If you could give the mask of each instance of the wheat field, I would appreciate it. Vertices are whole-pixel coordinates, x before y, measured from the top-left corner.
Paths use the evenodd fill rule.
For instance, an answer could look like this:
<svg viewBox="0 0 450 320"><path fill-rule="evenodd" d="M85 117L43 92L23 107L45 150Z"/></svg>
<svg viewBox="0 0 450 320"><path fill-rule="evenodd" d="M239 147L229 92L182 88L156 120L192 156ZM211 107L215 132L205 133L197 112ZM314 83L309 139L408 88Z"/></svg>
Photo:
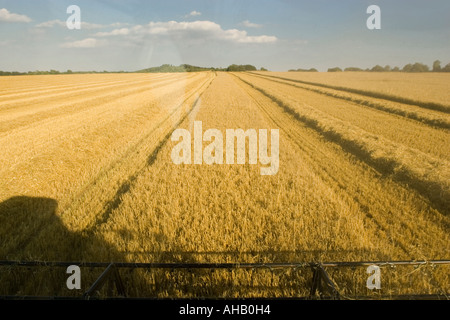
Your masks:
<svg viewBox="0 0 450 320"><path fill-rule="evenodd" d="M323 74L258 72L253 73L199 72L166 74L103 74L0 77L0 260L189 263L256 263L324 261L432 260L449 258L450 160L450 77L445 74L383 74L361 73ZM308 273L265 270L219 270L205 271L129 270L124 276L129 296L177 297L289 297L307 293ZM279 172L271 176L260 175L260 164L206 165L174 164L170 154L176 143L169 138L175 129L182 128L192 132L194 121L202 121L203 129L280 129ZM435 268L383 270L382 294L450 293L449 267ZM66 274L46 270L25 275L11 270L0 274L0 294L57 295L78 295L65 287ZM331 274L341 293L349 297L360 294L377 295L365 287L366 270L339 270ZM100 271L94 271L83 277L83 289L87 289Z"/></svg>

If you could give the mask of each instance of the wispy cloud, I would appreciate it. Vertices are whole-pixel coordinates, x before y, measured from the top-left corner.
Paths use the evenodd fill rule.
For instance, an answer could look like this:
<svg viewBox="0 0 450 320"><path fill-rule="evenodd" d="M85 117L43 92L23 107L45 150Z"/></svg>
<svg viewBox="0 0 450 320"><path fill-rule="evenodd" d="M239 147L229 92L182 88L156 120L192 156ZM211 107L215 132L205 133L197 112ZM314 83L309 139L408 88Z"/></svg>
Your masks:
<svg viewBox="0 0 450 320"><path fill-rule="evenodd" d="M41 28L50 28L56 26L60 26L65 27L66 25L66 23L60 20L50 20L52 21L48 21L41 23L37 24L36 27Z"/></svg>
<svg viewBox="0 0 450 320"><path fill-rule="evenodd" d="M81 29L85 29L90 30L95 29L99 29L111 27L115 28L128 25L130 24L126 23L122 23L118 22L106 25L90 23L81 21ZM51 28L57 26L62 27L66 27L66 23L67 22L56 19L58 20L53 20L40 23L35 26L38 28Z"/></svg>
<svg viewBox="0 0 450 320"><path fill-rule="evenodd" d="M211 21L203 21L185 22L169 21L167 22L151 22L146 25L138 25L131 28L126 28L116 29L109 32L99 32L93 35L96 37L121 36L129 35L134 36L168 36L181 39L185 41L192 39L215 40L228 41L238 43L272 43L278 41L277 37L267 35L253 36L249 36L247 32L243 30L233 29L224 30L219 24Z"/></svg>
<svg viewBox="0 0 450 320"><path fill-rule="evenodd" d="M248 28L261 28L263 25L250 22L249 20L245 20L240 23L240 25Z"/></svg>
<svg viewBox="0 0 450 320"><path fill-rule="evenodd" d="M120 22L117 22L113 23L106 25L103 26L107 27L121 27L128 26L131 24L127 23Z"/></svg>
<svg viewBox="0 0 450 320"><path fill-rule="evenodd" d="M28 17L29 16L12 13L6 9L5 8L1 8L3 9L0 9L0 21L7 22L23 22L27 23L33 21Z"/></svg>
<svg viewBox="0 0 450 320"><path fill-rule="evenodd" d="M60 45L60 47L65 48L91 48L100 47L106 45L106 40L101 40L93 38L87 38L82 40L70 42L66 42L66 43Z"/></svg>
<svg viewBox="0 0 450 320"><path fill-rule="evenodd" d="M196 10L192 11L188 14L184 17L191 17L200 16L201 14L201 12L195 11Z"/></svg>
<svg viewBox="0 0 450 320"><path fill-rule="evenodd" d="M93 35L93 36L100 37L115 36L124 35L128 35L134 31L132 30L136 30L136 28L122 28L120 29L115 29L111 31L107 32L98 32Z"/></svg>

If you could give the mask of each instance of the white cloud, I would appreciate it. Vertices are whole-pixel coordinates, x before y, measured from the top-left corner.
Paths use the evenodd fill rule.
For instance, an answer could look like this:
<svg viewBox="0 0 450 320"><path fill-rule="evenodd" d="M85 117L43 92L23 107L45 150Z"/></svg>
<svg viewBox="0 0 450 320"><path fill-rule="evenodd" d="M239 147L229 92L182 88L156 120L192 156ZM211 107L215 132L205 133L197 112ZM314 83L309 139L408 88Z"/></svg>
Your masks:
<svg viewBox="0 0 450 320"><path fill-rule="evenodd" d="M128 35L135 36L168 36L182 39L183 40L196 39L228 41L238 43L272 43L278 41L277 37L265 35L257 36L249 36L246 31L242 30L232 29L225 30L217 23L210 21L203 21L185 22L170 21L166 22L151 22L146 25L138 25L131 28L126 28L116 29L109 32L99 32L93 35L97 37L118 36Z"/></svg>
<svg viewBox="0 0 450 320"><path fill-rule="evenodd" d="M187 15L184 17L189 17L200 16L201 14L201 12L195 11L196 10L192 11Z"/></svg>
<svg viewBox="0 0 450 320"><path fill-rule="evenodd" d="M246 20L242 22L239 24L245 27L252 28L260 28L263 26L260 24L253 23L248 20Z"/></svg>
<svg viewBox="0 0 450 320"><path fill-rule="evenodd" d="M130 29L128 28L122 28L120 29L114 29L113 31L109 32L99 32L95 34L95 36L100 37L111 36L126 35L130 34Z"/></svg>
<svg viewBox="0 0 450 320"><path fill-rule="evenodd" d="M99 29L103 28L108 27L108 26L97 24L87 22L83 22L82 20L81 25L81 29Z"/></svg>
<svg viewBox="0 0 450 320"><path fill-rule="evenodd" d="M87 38L82 40L70 42L66 42L66 43L59 45L63 48L93 48L103 46L106 44L106 41L93 38Z"/></svg>
<svg viewBox="0 0 450 320"><path fill-rule="evenodd" d="M27 23L32 21L30 18L25 15L22 15L9 12L7 9L3 8L1 9L0 10L0 21L9 22L25 22Z"/></svg>
<svg viewBox="0 0 450 320"><path fill-rule="evenodd" d="M110 25L105 25L105 27L122 27L130 25L129 23L115 22L117 23L108 24Z"/></svg>

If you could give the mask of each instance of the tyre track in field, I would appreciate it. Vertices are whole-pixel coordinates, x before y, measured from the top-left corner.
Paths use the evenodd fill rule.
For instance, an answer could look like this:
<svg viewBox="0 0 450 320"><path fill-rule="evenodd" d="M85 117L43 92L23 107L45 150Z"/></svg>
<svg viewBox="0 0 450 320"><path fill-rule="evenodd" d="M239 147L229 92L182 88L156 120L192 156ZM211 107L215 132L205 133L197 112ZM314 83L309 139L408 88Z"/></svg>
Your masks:
<svg viewBox="0 0 450 320"><path fill-rule="evenodd" d="M408 244L408 239L398 240L395 238L402 235L401 231L393 230L389 228L400 226L408 229L408 231L414 234L419 234L422 238L425 234L428 238L428 243L433 243L434 239L433 235L429 236L426 226L415 225L414 229L408 224L410 217L401 215L396 215L391 217L389 213L384 213L377 212L371 201L365 195L370 194L375 185L380 183L377 181L370 181L367 176L362 176L355 179L356 170L335 164L337 158L331 153L337 150L324 152L324 148L318 146L323 145L327 142L322 140L320 143L313 143L310 135L315 133L304 134L300 132L298 120L294 118L284 109L274 110L263 106L250 90L257 90L237 76L234 76L241 81L240 87L253 99L263 114L286 134L290 140L302 150L305 157L309 158L311 164L322 179L332 186L334 190L339 189L345 193L348 199L355 201L358 205L361 211L376 228L386 235L387 238L407 256L411 253L405 244ZM384 178L376 170L358 159L352 159L353 155L349 155L346 162L351 161L352 166L356 166L368 171L373 180L380 179L383 185ZM379 199L380 206L389 209L389 203L396 200L386 190L386 197L383 199ZM442 225L442 221L431 221L439 229L443 228L444 230L449 228L449 223ZM395 187L406 192L411 192L405 186L395 183ZM356 180L358 182L358 186L353 186ZM355 193L352 189L361 190ZM275 100L273 103L278 104Z"/></svg>
<svg viewBox="0 0 450 320"><path fill-rule="evenodd" d="M346 92L368 97L382 100L391 101L413 106L417 106L422 108L441 112L446 114L450 114L450 106L437 103L429 102L423 102L397 96L376 92L350 88L330 85L325 84L306 81L296 79L292 79L271 75L262 75L251 72L247 72L253 75L258 75L262 77L268 77L280 79L286 81L294 82L312 86L315 87L320 87L337 91Z"/></svg>
<svg viewBox="0 0 450 320"><path fill-rule="evenodd" d="M182 121L184 121L195 108L201 96L213 81L215 77L211 75L200 85L187 94L180 103L172 112L159 122L137 143L128 149L127 153L121 158L117 160L95 178L93 183L84 188L81 192L77 194L67 207L62 211L61 216L66 215L71 211L75 210L77 204L84 204L83 200L89 201L88 195L99 193L95 190L97 185L101 185L101 182L109 178L110 173L118 169L136 154L144 151L147 155L145 161L138 164L135 170L120 182L115 192L111 193L104 202L103 210L99 213L95 214L95 218L82 229L83 234L89 235L93 233L104 224L108 221L113 211L119 207L122 201L122 196L128 193L139 176L147 167L152 165L156 159L160 150L170 138L172 133ZM147 144L149 140L158 141L154 147L148 148ZM182 110L185 104L194 99L187 111Z"/></svg>
<svg viewBox="0 0 450 320"><path fill-rule="evenodd" d="M310 111L300 113L297 109L286 103L283 100L262 88L251 83L241 78L241 80L271 99L298 120L319 133L328 140L341 146L344 150L360 159L381 173L417 191L429 200L431 206L445 215L450 215L450 183L445 179L450 173L446 165L447 160L434 157L429 154L380 137L339 120L321 119L323 115L328 116L323 112L311 115ZM305 104L305 108L316 109ZM426 168L426 172L421 169Z"/></svg>

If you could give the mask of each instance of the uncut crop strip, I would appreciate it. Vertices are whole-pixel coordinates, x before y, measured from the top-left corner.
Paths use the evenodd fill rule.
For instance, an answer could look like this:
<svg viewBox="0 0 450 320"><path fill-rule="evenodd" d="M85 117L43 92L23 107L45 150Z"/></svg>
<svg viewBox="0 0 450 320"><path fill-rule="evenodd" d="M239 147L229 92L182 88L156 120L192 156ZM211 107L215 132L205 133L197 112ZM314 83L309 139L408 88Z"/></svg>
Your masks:
<svg viewBox="0 0 450 320"><path fill-rule="evenodd" d="M450 129L450 116L448 113L431 110L424 110L423 108L413 105L407 105L393 101L382 99L372 98L371 96L363 95L355 93L351 93L345 90L338 90L316 85L308 84L296 80L264 74L252 73L252 75L257 75L264 78L273 80L273 81L290 85L294 87L300 88L332 97L352 102L389 113L405 117L437 128Z"/></svg>
<svg viewBox="0 0 450 320"><path fill-rule="evenodd" d="M299 120L321 133L329 139L338 143L343 147L383 172L394 174L397 179L404 181L424 194L445 213L450 206L450 175L449 164L447 160L434 158L428 154L385 139L381 136L372 134L355 126L348 122L344 122L328 115L311 106L293 99L284 93L280 93L277 86L271 82L253 77L251 80L244 80L249 84L275 101L287 111L291 113ZM243 79L248 79L248 76L239 76Z"/></svg>
<svg viewBox="0 0 450 320"><path fill-rule="evenodd" d="M401 103L415 106L419 106L423 108L448 113L450 112L450 105L448 105L448 100L449 96L448 91L448 81L449 79L447 74L402 74L394 73L389 75L401 83L406 83L406 79L414 77L413 81L409 82L409 86L403 86L401 91L397 89L393 94L391 87L385 85L378 87L379 83L373 82L372 78L380 75L368 73L356 73L360 76L365 76L358 82L348 80L355 76L352 73L336 74L334 79L327 79L331 74L322 75L313 73L312 74L280 73L271 73L269 76L314 86L338 90ZM420 81L426 77L437 77L437 81L432 84ZM430 98L436 101L424 101L423 94ZM370 83L374 88L369 90L364 86ZM428 91L422 88L421 83L423 86L427 85ZM442 92L436 91L436 88L440 88ZM388 78L389 74L381 74ZM314 81L308 81L304 79L314 79ZM342 82L347 84L342 86ZM415 99L409 97L413 95ZM418 92L411 91L416 89ZM431 95L429 91L433 92Z"/></svg>

